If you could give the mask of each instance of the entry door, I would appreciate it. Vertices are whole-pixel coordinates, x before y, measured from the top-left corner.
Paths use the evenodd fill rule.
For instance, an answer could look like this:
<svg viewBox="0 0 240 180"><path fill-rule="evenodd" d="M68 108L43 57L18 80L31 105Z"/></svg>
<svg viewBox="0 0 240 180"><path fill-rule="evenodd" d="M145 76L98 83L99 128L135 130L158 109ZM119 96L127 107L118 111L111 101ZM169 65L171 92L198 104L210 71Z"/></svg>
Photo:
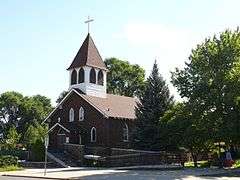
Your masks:
<svg viewBox="0 0 240 180"><path fill-rule="evenodd" d="M66 135L64 134L58 134L57 137L57 144L58 148L64 149L63 148L63 144L66 143Z"/></svg>

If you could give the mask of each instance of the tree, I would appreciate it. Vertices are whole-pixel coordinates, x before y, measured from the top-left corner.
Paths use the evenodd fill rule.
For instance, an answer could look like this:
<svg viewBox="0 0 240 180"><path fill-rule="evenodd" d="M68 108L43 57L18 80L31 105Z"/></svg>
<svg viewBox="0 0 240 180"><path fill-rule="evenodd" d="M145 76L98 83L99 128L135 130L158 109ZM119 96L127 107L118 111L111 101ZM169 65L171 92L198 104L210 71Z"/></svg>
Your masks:
<svg viewBox="0 0 240 180"><path fill-rule="evenodd" d="M56 103L60 103L64 97L68 94L69 91L65 91L65 90L61 92L57 100L56 99Z"/></svg>
<svg viewBox="0 0 240 180"><path fill-rule="evenodd" d="M171 106L173 102L173 98L170 94L168 87L162 77L159 73L157 65L155 60L151 74L148 78L146 84L146 88L138 104L136 111L137 120L136 121L136 127L133 134L134 142L136 148L144 149L149 150L156 150L160 148L159 135L159 120L164 114Z"/></svg>
<svg viewBox="0 0 240 180"><path fill-rule="evenodd" d="M14 126L17 128L18 132L23 134L26 130L29 125L34 123L37 122L42 122L43 120L52 109L51 103L49 99L43 96L39 95L34 96L30 97L25 96L25 97L19 93L15 92L5 92L0 95L0 120L2 129L1 130L6 133L10 127Z"/></svg>
<svg viewBox="0 0 240 180"><path fill-rule="evenodd" d="M28 150L31 150L32 154L33 152L33 159L38 161L42 161L44 156L44 139L47 132L47 128L43 125L42 125L37 122L36 123L29 125L27 130L24 135L24 141L27 146Z"/></svg>
<svg viewBox="0 0 240 180"><path fill-rule="evenodd" d="M188 150L191 154L193 158L195 167L197 167L197 157L199 153L207 152L212 148L213 142L208 139L208 135L205 129L198 126L197 122L198 122L197 118L191 112L191 107L186 103L177 103L170 109L165 113L160 122L162 127L161 137L161 141L162 145L166 147L166 150L179 150L183 148Z"/></svg>
<svg viewBox="0 0 240 180"><path fill-rule="evenodd" d="M15 127L11 127L8 132L4 143L4 148L10 150L11 150L15 149L17 144L19 141L21 137L21 134L18 133Z"/></svg>
<svg viewBox="0 0 240 180"><path fill-rule="evenodd" d="M213 139L215 141L225 141L227 144L231 142L239 144L240 137L239 133L240 127L239 117L240 118L239 108L237 104L240 90L240 80L239 82L240 74L240 35L239 28L235 31L228 31L222 32L219 36L215 36L212 38L207 38L203 43L198 45L192 52L189 58L189 62L185 62L185 67L181 70L177 68L172 74L172 79L173 85L177 88L180 93L180 95L186 99L191 108L191 112L196 118L198 120L197 125L198 129L206 129L209 139Z"/></svg>
<svg viewBox="0 0 240 180"><path fill-rule="evenodd" d="M116 58L110 58L105 60L105 63L109 71L107 77L107 89L108 93L110 93L128 96L140 96L140 95L144 88L144 84L145 72L143 68L136 64L132 65L128 61L124 61Z"/></svg>
<svg viewBox="0 0 240 180"><path fill-rule="evenodd" d="M8 131L8 130L12 125L16 125L17 122L20 117L18 113L18 110L21 103L23 99L23 95L19 93L15 92L6 92L0 95L0 118L1 132Z"/></svg>
<svg viewBox="0 0 240 180"><path fill-rule="evenodd" d="M31 149L34 144L35 144L37 140L41 140L40 141L44 142L44 138L46 134L47 130L47 128L46 127L42 125L37 122L28 126L27 130L24 135L24 141L28 148Z"/></svg>

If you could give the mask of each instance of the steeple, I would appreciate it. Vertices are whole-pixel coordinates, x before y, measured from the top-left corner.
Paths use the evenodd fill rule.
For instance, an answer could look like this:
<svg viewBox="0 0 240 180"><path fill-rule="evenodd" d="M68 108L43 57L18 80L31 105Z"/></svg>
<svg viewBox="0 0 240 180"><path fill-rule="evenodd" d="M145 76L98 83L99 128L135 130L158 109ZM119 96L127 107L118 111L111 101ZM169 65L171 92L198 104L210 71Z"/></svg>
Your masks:
<svg viewBox="0 0 240 180"><path fill-rule="evenodd" d="M84 66L89 66L98 68L103 69L107 69L104 62L103 61L94 43L92 38L89 33L88 34L78 52L73 61L67 70L69 70L73 68L76 68Z"/></svg>
<svg viewBox="0 0 240 180"><path fill-rule="evenodd" d="M106 97L106 78L107 70L106 66L101 57L94 43L92 38L89 33L88 34L80 48L77 54L71 64L67 70L69 71L70 75L70 84L69 89L73 88L77 88L81 90L83 92L88 95L102 97Z"/></svg>

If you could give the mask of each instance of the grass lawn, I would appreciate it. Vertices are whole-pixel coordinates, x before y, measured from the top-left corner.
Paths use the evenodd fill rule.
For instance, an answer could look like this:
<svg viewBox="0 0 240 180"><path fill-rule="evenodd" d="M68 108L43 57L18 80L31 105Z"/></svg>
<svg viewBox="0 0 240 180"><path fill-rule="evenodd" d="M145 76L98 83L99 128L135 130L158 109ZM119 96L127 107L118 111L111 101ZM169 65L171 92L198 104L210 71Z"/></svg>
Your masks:
<svg viewBox="0 0 240 180"><path fill-rule="evenodd" d="M209 164L208 161L197 161L198 167L208 167ZM193 168L194 166L194 162L185 162L184 166L187 168Z"/></svg>
<svg viewBox="0 0 240 180"><path fill-rule="evenodd" d="M12 171L21 170L24 168L18 166L12 165L11 166L1 167L0 168L0 172L8 171Z"/></svg>

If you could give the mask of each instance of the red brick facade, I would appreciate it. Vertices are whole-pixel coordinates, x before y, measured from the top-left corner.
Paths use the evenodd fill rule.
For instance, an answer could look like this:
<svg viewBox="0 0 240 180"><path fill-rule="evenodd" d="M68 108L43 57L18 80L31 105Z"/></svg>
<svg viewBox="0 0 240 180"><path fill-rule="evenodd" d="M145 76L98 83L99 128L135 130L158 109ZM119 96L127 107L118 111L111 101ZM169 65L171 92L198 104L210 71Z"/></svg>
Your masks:
<svg viewBox="0 0 240 180"><path fill-rule="evenodd" d="M124 119L117 119L109 117L106 117L88 102L73 91L66 99L49 118L50 119L49 126L50 128L58 122L70 131L70 134L58 126L49 134L50 140L49 146L54 149L57 148L61 148L61 137L64 142L69 136L69 143L78 144L80 143L80 134L81 136L81 144L89 146L119 147L126 148L130 147L130 142L124 142L123 135L123 129L126 123L128 127L129 141L131 141L131 131L134 124L134 120ZM96 142L91 142L91 130L94 126L96 129ZM74 110L74 121L69 123L69 112L72 107ZM79 120L79 110L82 106L84 110L84 120L82 121Z"/></svg>

